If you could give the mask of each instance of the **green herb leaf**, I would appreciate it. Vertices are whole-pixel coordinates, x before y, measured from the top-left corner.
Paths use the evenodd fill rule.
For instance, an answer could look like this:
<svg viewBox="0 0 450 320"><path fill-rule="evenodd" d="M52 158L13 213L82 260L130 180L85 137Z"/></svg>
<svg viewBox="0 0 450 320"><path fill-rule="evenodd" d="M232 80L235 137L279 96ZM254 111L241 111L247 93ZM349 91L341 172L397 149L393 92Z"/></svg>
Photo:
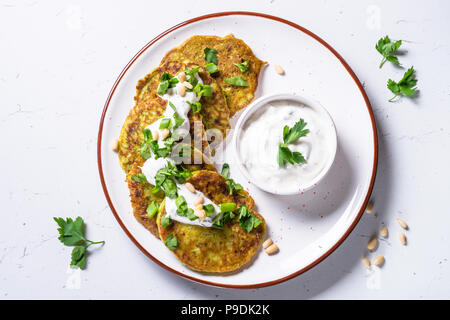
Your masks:
<svg viewBox="0 0 450 320"><path fill-rule="evenodd" d="M157 91L160 96L164 95L170 87L171 88L172 88L176 86L176 85L179 81L177 78L169 74L170 73L163 72L160 79L161 82L160 83Z"/></svg>
<svg viewBox="0 0 450 320"><path fill-rule="evenodd" d="M229 164L225 163L224 163L222 167L221 174L223 177L227 179L229 176Z"/></svg>
<svg viewBox="0 0 450 320"><path fill-rule="evenodd" d="M203 205L203 208L205 212L207 217L212 216L214 214L215 210L214 206L211 204L206 204L208 205Z"/></svg>
<svg viewBox="0 0 450 320"><path fill-rule="evenodd" d="M171 124L171 119L169 118L165 118L161 120L160 124L159 129L163 129L170 128L172 123Z"/></svg>
<svg viewBox="0 0 450 320"><path fill-rule="evenodd" d="M148 206L146 210L147 214L147 215L149 218L153 218L158 211L159 207L159 205L155 202L157 201L152 201Z"/></svg>
<svg viewBox="0 0 450 320"><path fill-rule="evenodd" d="M213 63L217 65L218 63L217 55L218 51L214 49L209 48L205 48L204 51L204 59L209 62Z"/></svg>
<svg viewBox="0 0 450 320"><path fill-rule="evenodd" d="M225 81L226 83L234 86L247 87L249 86L247 82L240 76L238 76L236 77L226 78Z"/></svg>
<svg viewBox="0 0 450 320"><path fill-rule="evenodd" d="M175 129L179 128L184 122L186 120L181 117L179 115L176 111L173 116L175 124L174 125L173 130L177 130Z"/></svg>
<svg viewBox="0 0 450 320"><path fill-rule="evenodd" d="M197 113L201 111L202 106L200 102L196 102L192 103L188 101L186 101L190 106L193 113Z"/></svg>
<svg viewBox="0 0 450 320"><path fill-rule="evenodd" d="M186 81L188 82L194 87L197 85L198 81L196 77L196 75L200 69L200 67L195 67L197 68L190 69L186 69L185 71L186 77ZM190 90L189 88L188 90Z"/></svg>
<svg viewBox="0 0 450 320"><path fill-rule="evenodd" d="M170 234L167 238L165 242L165 245L171 250L176 250L176 249L178 246L178 241L177 237L172 234Z"/></svg>
<svg viewBox="0 0 450 320"><path fill-rule="evenodd" d="M294 142L300 138L305 136L310 132L309 129L304 129L307 124L304 120L304 119L300 118L299 121L295 123L293 127L289 129L289 127L285 126L283 130L283 140L285 144L293 143Z"/></svg>
<svg viewBox="0 0 450 320"><path fill-rule="evenodd" d="M171 221L172 222L170 217L166 215L162 215L164 216L161 216L161 225L164 229L165 228L171 225Z"/></svg>
<svg viewBox="0 0 450 320"><path fill-rule="evenodd" d="M233 179L229 178L229 165L226 163L224 163L222 167L221 174L226 180L225 182L228 187L229 191L229 195L232 195L235 191L238 192L242 190L243 190L243 188L241 184L235 182Z"/></svg>
<svg viewBox="0 0 450 320"><path fill-rule="evenodd" d="M200 83L198 83L193 89L197 96L197 97L201 98L203 96L207 97L211 97L212 95L212 89L210 85L203 85Z"/></svg>
<svg viewBox="0 0 450 320"><path fill-rule="evenodd" d="M231 212L235 210L236 208L236 203L223 203L221 204L220 205L220 211L223 213L227 212Z"/></svg>
<svg viewBox="0 0 450 320"><path fill-rule="evenodd" d="M144 174L142 173L138 173L134 174L131 178L132 180L137 182L139 183L143 183L148 182Z"/></svg>
<svg viewBox="0 0 450 320"><path fill-rule="evenodd" d="M71 259L70 266L73 267L80 267L78 268L83 269L85 268L86 260L86 251L87 247L85 246L76 246L72 251L71 255Z"/></svg>
<svg viewBox="0 0 450 320"><path fill-rule="evenodd" d="M292 164L299 163L304 163L307 161L300 152L293 152L289 149L288 144L291 143L296 142L299 138L304 137L310 132L309 129L305 129L307 123L301 117L298 122L297 121L291 129L286 125L283 129L283 139L284 143L279 144L277 159L280 166L284 166L288 163Z"/></svg>
<svg viewBox="0 0 450 320"><path fill-rule="evenodd" d="M400 64L397 57L392 55L396 51L398 50L402 43L402 40L394 41L396 42L391 42L391 41L388 36L385 36L385 38L380 38L376 45L376 49L383 57L379 67L380 69L386 61L389 61L398 66L400 65Z"/></svg>
<svg viewBox="0 0 450 320"><path fill-rule="evenodd" d="M84 222L82 218L78 217L74 220L70 218L63 219L54 217L53 219L59 225L58 231L60 235L58 239L66 246L75 246L71 254L71 267L78 267L81 269L85 269L86 259L86 250L90 245L104 243L104 241L94 242L85 238L84 231Z"/></svg>
<svg viewBox="0 0 450 320"><path fill-rule="evenodd" d="M245 205L241 205L238 209L237 212L240 225L240 227L248 232L250 232L255 228L259 226L262 222L262 221L253 214L250 211Z"/></svg>
<svg viewBox="0 0 450 320"><path fill-rule="evenodd" d="M388 89L392 91L396 95L388 101L391 102L398 96L403 96L414 97L417 89L416 85L418 80L414 79L414 75L415 71L413 67L410 67L404 74L402 79L398 83L390 79L388 81L387 85Z"/></svg>
<svg viewBox="0 0 450 320"><path fill-rule="evenodd" d="M64 244L70 246L83 244L86 240L84 233L84 222L81 217L77 217L74 222L70 217L65 220L62 218L56 218L55 216L54 221L61 227L58 230L60 235L58 239Z"/></svg>
<svg viewBox="0 0 450 320"><path fill-rule="evenodd" d="M248 61L245 61L241 63L234 63L235 66L238 67L241 72L244 73L249 69L249 65L250 66Z"/></svg>
<svg viewBox="0 0 450 320"><path fill-rule="evenodd" d="M219 71L219 70L216 64L212 63L208 63L210 64L206 64L204 67L209 74L213 74Z"/></svg>

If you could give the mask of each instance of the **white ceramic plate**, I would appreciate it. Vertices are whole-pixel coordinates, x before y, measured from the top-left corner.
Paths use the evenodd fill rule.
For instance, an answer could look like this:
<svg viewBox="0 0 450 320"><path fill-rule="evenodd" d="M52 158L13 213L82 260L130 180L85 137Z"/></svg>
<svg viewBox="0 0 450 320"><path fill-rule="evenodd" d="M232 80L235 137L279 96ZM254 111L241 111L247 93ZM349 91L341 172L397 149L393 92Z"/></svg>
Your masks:
<svg viewBox="0 0 450 320"><path fill-rule="evenodd" d="M131 239L146 255L165 268L179 275L202 283L225 287L246 288L267 286L287 280L306 271L324 259L342 242L355 226L367 205L374 182L377 162L377 139L375 123L369 101L360 83L350 68L335 50L311 32L291 22L275 17L257 13L239 12L226 12L199 17L182 23L166 31L148 43L128 64L118 78L109 95L101 119L98 140L98 161L101 181L108 202L119 223ZM111 149L111 142L119 136L121 127L133 103L136 82L157 66L165 53L191 36L200 34L224 36L230 32L247 43L259 58L268 62L269 66L263 70L256 96L278 92L288 92L310 96L318 100L329 112L335 122L338 138L338 148L335 161L329 173L319 186L297 196L277 196L264 192L248 183L233 162L232 148L226 149L222 160L231 163L231 176L249 190L257 205L256 209L264 216L267 223L267 233L281 249L277 255L269 256L260 250L251 264L239 272L231 275L206 275L195 272L183 266L165 246L137 222L132 215L127 186L124 180L125 176L119 165L117 155ZM287 71L283 77L275 73L273 64L279 64ZM233 120L234 124L239 114Z"/></svg>

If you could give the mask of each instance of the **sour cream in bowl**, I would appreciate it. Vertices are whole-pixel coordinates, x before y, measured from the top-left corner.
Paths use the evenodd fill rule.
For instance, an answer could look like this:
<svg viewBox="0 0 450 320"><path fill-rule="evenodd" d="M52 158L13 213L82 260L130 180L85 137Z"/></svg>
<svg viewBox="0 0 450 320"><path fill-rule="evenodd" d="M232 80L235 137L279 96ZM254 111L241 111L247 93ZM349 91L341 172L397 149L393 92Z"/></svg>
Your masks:
<svg viewBox="0 0 450 320"><path fill-rule="evenodd" d="M261 189L274 194L287 195L297 194L316 186L326 175L332 166L335 157L337 146L337 138L335 126L331 117L324 107L312 99L300 96L288 94L276 94L262 97L254 101L245 111L238 120L232 142L237 164L244 176L251 182Z"/></svg>

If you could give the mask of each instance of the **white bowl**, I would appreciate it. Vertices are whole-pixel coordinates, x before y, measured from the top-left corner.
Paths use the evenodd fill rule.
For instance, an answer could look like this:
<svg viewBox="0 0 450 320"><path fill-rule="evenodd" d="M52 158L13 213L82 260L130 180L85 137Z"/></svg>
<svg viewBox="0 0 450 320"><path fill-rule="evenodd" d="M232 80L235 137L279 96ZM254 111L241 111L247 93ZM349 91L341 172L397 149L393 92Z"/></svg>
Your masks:
<svg viewBox="0 0 450 320"><path fill-rule="evenodd" d="M333 120L327 110L318 102L311 98L290 94L283 93L279 94L272 94L260 97L253 102L247 107L238 120L235 129L232 142L232 146L234 153L236 162L241 172L248 180L259 188L270 193L281 195L294 195L310 189L318 185L328 173L334 161L337 148L337 136ZM281 190L267 185L263 185L249 173L242 161L240 153L239 139L245 124L258 109L267 105L268 103L276 101L283 101L290 100L307 106L319 112L321 116L330 122L332 128L330 140L331 144L330 156L323 170L312 180L300 186L300 188L296 187L295 190Z"/></svg>

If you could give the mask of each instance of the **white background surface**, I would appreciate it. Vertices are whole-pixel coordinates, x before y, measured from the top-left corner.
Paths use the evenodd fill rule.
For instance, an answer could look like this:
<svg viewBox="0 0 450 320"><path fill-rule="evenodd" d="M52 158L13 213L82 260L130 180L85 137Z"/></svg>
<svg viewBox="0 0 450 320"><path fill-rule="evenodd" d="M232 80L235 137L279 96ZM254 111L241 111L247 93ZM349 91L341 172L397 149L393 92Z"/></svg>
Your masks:
<svg viewBox="0 0 450 320"><path fill-rule="evenodd" d="M448 1L265 1L229 1L205 5L204 1L172 1L169 14L154 14L165 10L162 2L138 1L11 1L0 0L0 131L2 142L0 193L2 220L0 224L0 298L143 298L192 299L311 298L327 299L352 298L450 298L449 232L450 156L450 86L447 74L450 70L450 23L446 16L450 8ZM115 79L132 56L152 38L172 25L201 14L229 10L257 11L279 16L297 23L319 35L341 54L364 84L374 110L378 126L380 150L378 174L373 196L377 216L365 215L346 241L327 259L305 274L277 286L254 290L235 290L211 288L182 279L162 269L141 253L123 232L107 206L98 177L96 147L98 124L105 99ZM417 70L419 97L413 100L403 99L395 103L386 102L392 95L386 88L387 78L400 79L404 71L386 63L382 69L377 69L382 56L373 48L377 40L386 34L395 39L403 39L406 52L399 59L406 67L413 65ZM88 239L107 241L104 247L92 250L86 270L79 272L68 269L70 249L59 243L53 216L78 216L85 217ZM390 237L381 243L376 253L385 255L386 263L381 269L365 270L360 261L369 237L378 230L383 221L390 229ZM407 247L403 247L396 238L400 229L395 220L399 216L410 224Z"/></svg>

